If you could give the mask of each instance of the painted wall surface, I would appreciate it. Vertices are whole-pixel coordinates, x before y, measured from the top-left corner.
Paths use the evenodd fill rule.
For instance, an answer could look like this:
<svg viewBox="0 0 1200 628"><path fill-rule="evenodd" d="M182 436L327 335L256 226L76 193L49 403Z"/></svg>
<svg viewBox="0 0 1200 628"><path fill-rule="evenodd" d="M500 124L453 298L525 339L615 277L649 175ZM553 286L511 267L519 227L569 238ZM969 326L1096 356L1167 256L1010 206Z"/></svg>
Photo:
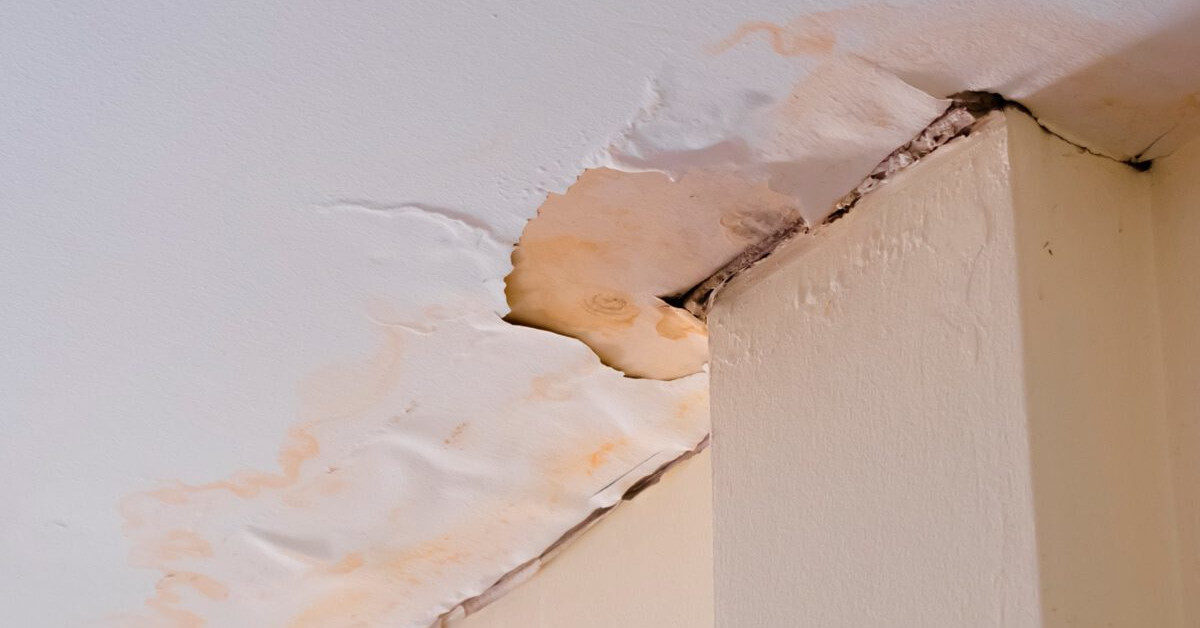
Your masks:
<svg viewBox="0 0 1200 628"><path fill-rule="evenodd" d="M604 518L528 581L501 599L459 622L450 622L450 628L658 628L668 627L709 628L713 625L711 448L669 471L658 485L648 489Z"/></svg>
<svg viewBox="0 0 1200 628"><path fill-rule="evenodd" d="M798 618L813 625L1029 626L1038 622L1038 577L1022 372L1012 367L1021 357L1018 273L1010 252L1015 242L1005 126L998 120L966 141L947 146L865 199L850 214L810 238L796 240L729 288L711 314L717 626L793 626Z"/></svg>
<svg viewBox="0 0 1200 628"><path fill-rule="evenodd" d="M1200 217L1200 141L1193 141L1174 154L1156 162L1153 171L1153 218L1165 371L1167 427L1174 484L1174 495L1178 521L1179 557L1187 626L1200 625L1200 328L1196 324L1200 303Z"/></svg>
<svg viewBox="0 0 1200 628"><path fill-rule="evenodd" d="M697 445L709 428L701 330L684 322L687 356L671 356L673 381L625 378L576 339L508 323L504 280L524 224L556 196L602 169L623 178L719 172L788 199L779 208L816 222L883 157L930 121L959 89L991 89L1025 101L1110 154L1157 153L1190 129L1200 66L1176 61L1197 56L1195 2L1009 2L918 0L896 3L670 0L654 3L452 0L437 3L183 2L65 0L12 6L0 25L0 336L0 503L0 604L9 622L24 625L398 626L423 628L525 562L653 469ZM588 271L613 268L585 296L637 287L634 301L657 312L663 294L720 265L739 217L710 211L683 231L636 193L624 209L631 241L599 250ZM684 234L727 247L707 249L678 277L662 242ZM1129 101L1126 76L1156 77L1142 103ZM1136 122L1136 130L1109 133L1113 119Z"/></svg>
<svg viewBox="0 0 1200 628"><path fill-rule="evenodd" d="M870 196L844 218L797 241L737 281L712 314L717 626L791 626L799 616L817 625L1046 625L1181 626L1182 622L1166 442L1150 209L1150 176L1054 139L1021 114L1011 114L969 138L946 147Z"/></svg>
<svg viewBox="0 0 1200 628"><path fill-rule="evenodd" d="M1045 626L1182 626L1167 438L1163 412L1163 370L1157 299L1150 197L1152 175L1087 153L1045 133L1024 116L1009 116L1011 179L1017 237L1012 251L1020 272L1023 360L1007 367L1026 378L1026 418L1031 455L1043 617Z"/></svg>

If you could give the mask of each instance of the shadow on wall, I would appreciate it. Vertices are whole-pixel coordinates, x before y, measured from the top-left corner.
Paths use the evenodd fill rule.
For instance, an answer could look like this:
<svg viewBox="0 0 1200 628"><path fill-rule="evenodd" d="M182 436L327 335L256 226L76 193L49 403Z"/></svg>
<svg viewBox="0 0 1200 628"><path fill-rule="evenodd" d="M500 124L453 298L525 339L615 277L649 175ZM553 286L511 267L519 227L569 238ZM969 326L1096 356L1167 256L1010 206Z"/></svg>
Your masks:
<svg viewBox="0 0 1200 628"><path fill-rule="evenodd" d="M1031 122L1010 125L1010 145L1025 376L1025 397L1042 617L1044 626L1179 626L1180 594L1176 577L1176 552L1162 406L1161 374L1150 206L1150 172L1140 172L1108 159L1087 154L1042 131Z"/></svg>
<svg viewBox="0 0 1200 628"><path fill-rule="evenodd" d="M1018 238L1024 349L1028 356L1027 400L1043 618L1047 626L1084 625L1135 617L1130 625L1193 625L1200 608L1187 588L1196 582L1194 570L1180 583L1165 567L1193 555L1171 494L1170 436L1162 419L1158 342L1155 277L1154 242L1150 192L1155 170L1142 174L1098 161L1090 168L1113 168L1102 177L1078 161L1055 159L1062 149L1052 144L1013 163L1015 187L1022 190L1022 161L1026 182L1049 182L1019 205ZM1125 133L1113 156L1149 160L1166 156L1200 133L1200 10L1150 37L1125 47L1023 99L1050 129L1086 146L1090 137L1114 132L1097 126L1101 120ZM1046 119L1070 121L1070 129L1060 129ZM1108 574L1108 580L1092 580L1079 574ZM1145 607L1131 607L1140 594Z"/></svg>

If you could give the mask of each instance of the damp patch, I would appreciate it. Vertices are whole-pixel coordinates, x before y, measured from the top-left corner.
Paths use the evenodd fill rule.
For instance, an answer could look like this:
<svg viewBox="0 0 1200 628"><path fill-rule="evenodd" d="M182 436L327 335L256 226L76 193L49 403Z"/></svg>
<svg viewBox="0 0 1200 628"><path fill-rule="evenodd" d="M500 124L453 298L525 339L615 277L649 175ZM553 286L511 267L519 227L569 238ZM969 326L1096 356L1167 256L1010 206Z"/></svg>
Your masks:
<svg viewBox="0 0 1200 628"><path fill-rule="evenodd" d="M564 194L551 194L525 229L512 255L513 271L505 278L505 292L510 311L505 321L576 338L591 348L604 363L629 377L669 380L700 372L708 360L707 328L703 321L671 302L670 295L680 295L741 252L800 217L793 198L771 190L765 182L753 182L730 172L692 171L675 180L660 172L629 173L606 168L587 169Z"/></svg>

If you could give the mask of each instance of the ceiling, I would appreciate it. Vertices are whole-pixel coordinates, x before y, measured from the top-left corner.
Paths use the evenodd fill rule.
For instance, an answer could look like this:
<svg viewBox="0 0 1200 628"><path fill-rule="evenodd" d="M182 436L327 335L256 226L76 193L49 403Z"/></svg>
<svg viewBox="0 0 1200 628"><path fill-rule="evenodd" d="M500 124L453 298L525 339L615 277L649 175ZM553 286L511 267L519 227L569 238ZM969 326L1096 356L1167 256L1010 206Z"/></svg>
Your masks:
<svg viewBox="0 0 1200 628"><path fill-rule="evenodd" d="M966 89L996 91L1027 105L1048 127L1083 145L1119 159L1162 156L1195 132L1200 106L1200 10L1191 2L813 2L472 2L323 4L310 2L98 3L70 0L16 6L0 28L0 202L2 391L3 603L11 620L23 625L424 626L536 555L594 510L611 505L637 480L699 444L708 432L704 329L658 300L688 288L777 222L797 215L816 222L881 159L941 113L947 95ZM541 207L524 243L533 299L509 306L504 291L514 245ZM608 329L576 316L579 302L614 321Z"/></svg>

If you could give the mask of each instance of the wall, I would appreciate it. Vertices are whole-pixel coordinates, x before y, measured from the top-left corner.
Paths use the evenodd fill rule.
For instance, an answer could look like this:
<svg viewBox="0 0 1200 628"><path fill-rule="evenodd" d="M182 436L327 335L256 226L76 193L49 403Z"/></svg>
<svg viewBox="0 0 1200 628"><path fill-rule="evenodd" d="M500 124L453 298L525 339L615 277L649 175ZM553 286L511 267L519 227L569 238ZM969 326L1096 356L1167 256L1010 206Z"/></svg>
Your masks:
<svg viewBox="0 0 1200 628"><path fill-rule="evenodd" d="M1200 378L1200 328L1196 324L1200 301L1200 190L1200 140L1194 140L1172 156L1156 161L1153 171L1153 215L1160 310L1164 343L1167 424L1178 522L1182 583L1189 595L1184 596L1187 625L1200 625L1200 490Z"/></svg>
<svg viewBox="0 0 1200 628"><path fill-rule="evenodd" d="M946 147L907 174L868 197L851 213L809 241L798 242L750 272L724 296L710 318L713 348L714 487L718 626L870 625L988 626L1031 625L1037 617L1037 583L1022 374L1008 367L1020 357L1018 277L1007 251L1014 245L1004 126L997 123L966 143Z"/></svg>
<svg viewBox="0 0 1200 628"><path fill-rule="evenodd" d="M1021 114L1014 114L937 153L868 198L843 219L792 245L738 280L712 313L716 597L718 626L867 625L1065 625L1181 626L1162 400L1161 356L1155 297L1149 176L1054 139Z"/></svg>
<svg viewBox="0 0 1200 628"><path fill-rule="evenodd" d="M1023 371L1027 386L1026 416L1031 450L1042 606L1046 626L1180 626L1171 490L1163 409L1163 368L1155 284L1154 247L1150 208L1151 176L1113 161L1090 155L1047 134L1025 116L1009 116L1011 179L1017 232L1015 258L1020 271L1024 360L1012 368Z"/></svg>
<svg viewBox="0 0 1200 628"><path fill-rule="evenodd" d="M669 470L659 483L617 508L564 550L530 580L465 620L451 623L452 628L646 628L670 627L705 628L713 626L712 597L711 448Z"/></svg>

